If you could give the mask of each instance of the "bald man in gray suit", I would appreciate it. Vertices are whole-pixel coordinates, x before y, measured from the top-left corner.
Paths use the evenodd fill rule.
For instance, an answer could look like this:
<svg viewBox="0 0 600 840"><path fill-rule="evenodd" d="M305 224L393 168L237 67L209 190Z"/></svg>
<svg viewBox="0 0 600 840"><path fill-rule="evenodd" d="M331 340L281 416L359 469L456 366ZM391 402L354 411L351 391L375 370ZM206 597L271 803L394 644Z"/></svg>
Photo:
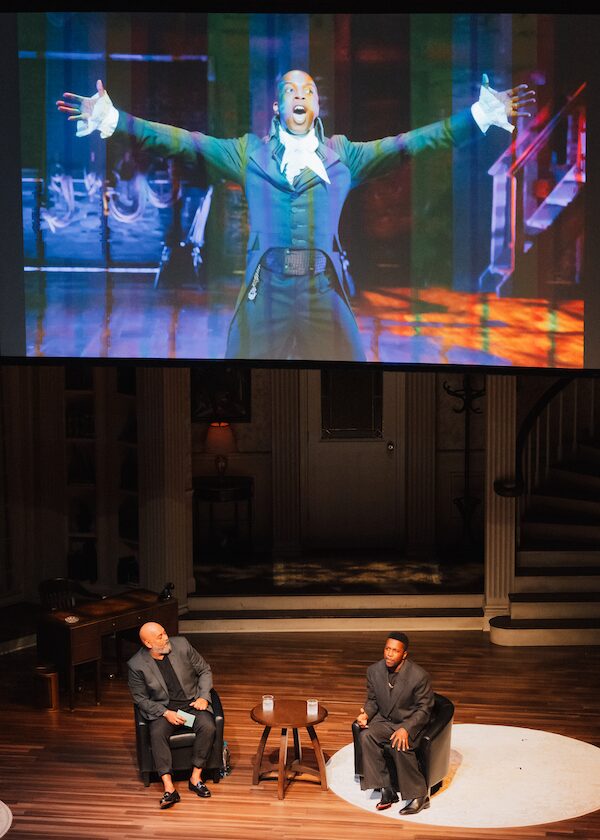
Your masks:
<svg viewBox="0 0 600 840"><path fill-rule="evenodd" d="M393 632L387 638L382 659L370 666L367 671L367 698L357 720L362 729L360 734L363 762L362 789L381 789L381 798L376 806L377 810L385 810L400 799L393 787L383 751L384 745L391 743L401 797L406 803L400 814L414 814L430 806L427 786L418 764L415 749L418 745L423 731L430 719L434 703L434 697L429 676L425 670L408 658L408 638L405 633Z"/></svg>
<svg viewBox="0 0 600 840"><path fill-rule="evenodd" d="M128 662L130 691L144 718L149 721L151 745L156 769L164 785L164 794L160 801L160 809L170 808L181 799L173 784L169 740L171 735L186 724L186 719L179 713L183 711L193 716L191 727L196 734L192 756L192 771L188 788L203 799L212 795L200 776L203 768L211 766L211 761L216 729L210 701L210 691L212 687L212 673L209 665L184 637L169 638L163 627L151 621L140 628L140 638L143 646Z"/></svg>

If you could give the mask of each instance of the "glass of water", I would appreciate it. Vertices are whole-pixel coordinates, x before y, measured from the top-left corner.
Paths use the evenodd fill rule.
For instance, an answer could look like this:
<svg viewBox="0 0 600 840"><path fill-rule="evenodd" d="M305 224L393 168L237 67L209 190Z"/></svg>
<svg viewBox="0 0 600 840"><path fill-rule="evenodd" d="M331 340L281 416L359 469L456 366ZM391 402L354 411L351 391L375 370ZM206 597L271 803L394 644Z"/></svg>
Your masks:
<svg viewBox="0 0 600 840"><path fill-rule="evenodd" d="M307 716L313 716L318 714L318 699L307 699Z"/></svg>

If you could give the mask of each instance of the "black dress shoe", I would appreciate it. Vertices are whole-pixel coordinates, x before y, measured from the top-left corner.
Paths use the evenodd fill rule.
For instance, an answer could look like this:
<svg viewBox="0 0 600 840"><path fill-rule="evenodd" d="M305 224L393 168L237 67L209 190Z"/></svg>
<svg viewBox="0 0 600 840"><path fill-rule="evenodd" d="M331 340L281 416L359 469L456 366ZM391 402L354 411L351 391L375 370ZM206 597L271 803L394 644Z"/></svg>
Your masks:
<svg viewBox="0 0 600 840"><path fill-rule="evenodd" d="M417 814L421 811L430 807L430 800L428 794L426 796L415 798L410 801L404 808L399 811L400 815L412 815Z"/></svg>
<svg viewBox="0 0 600 840"><path fill-rule="evenodd" d="M211 795L211 793L207 786L200 780L197 784L193 784L190 780L188 784L189 789L200 797L203 798L209 798Z"/></svg>
<svg viewBox="0 0 600 840"><path fill-rule="evenodd" d="M383 788L382 795L380 801L376 805L376 810L384 810L388 808L393 804L398 802L399 800L398 796L394 790L390 788Z"/></svg>
<svg viewBox="0 0 600 840"><path fill-rule="evenodd" d="M159 804L161 809L164 809L172 807L175 804L180 801L180 794L175 790L171 792L165 792L160 800Z"/></svg>

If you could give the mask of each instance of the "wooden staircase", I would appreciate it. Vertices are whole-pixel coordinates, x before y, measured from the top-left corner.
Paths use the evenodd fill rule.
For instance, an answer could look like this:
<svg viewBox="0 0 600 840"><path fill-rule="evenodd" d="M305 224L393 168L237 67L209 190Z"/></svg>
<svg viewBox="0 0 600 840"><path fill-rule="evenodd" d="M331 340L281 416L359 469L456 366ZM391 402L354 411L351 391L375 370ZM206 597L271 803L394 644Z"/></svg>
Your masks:
<svg viewBox="0 0 600 840"><path fill-rule="evenodd" d="M527 505L520 522L520 544L516 558L514 588L510 595L510 615L497 617L490 621L490 637L493 642L503 645L600 645L600 443L588 440L572 449L569 455L548 470L545 479L528 496Z"/></svg>

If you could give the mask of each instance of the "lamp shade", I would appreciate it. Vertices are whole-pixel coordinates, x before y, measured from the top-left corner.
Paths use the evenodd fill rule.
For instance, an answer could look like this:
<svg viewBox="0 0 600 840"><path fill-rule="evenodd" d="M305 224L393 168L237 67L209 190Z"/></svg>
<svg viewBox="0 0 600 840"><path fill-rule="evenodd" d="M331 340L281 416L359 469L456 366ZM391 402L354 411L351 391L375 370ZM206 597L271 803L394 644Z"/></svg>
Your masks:
<svg viewBox="0 0 600 840"><path fill-rule="evenodd" d="M230 424L226 422L213 422L208 427L205 444L205 450L207 454L222 455L227 455L237 451L237 448L234 434Z"/></svg>

